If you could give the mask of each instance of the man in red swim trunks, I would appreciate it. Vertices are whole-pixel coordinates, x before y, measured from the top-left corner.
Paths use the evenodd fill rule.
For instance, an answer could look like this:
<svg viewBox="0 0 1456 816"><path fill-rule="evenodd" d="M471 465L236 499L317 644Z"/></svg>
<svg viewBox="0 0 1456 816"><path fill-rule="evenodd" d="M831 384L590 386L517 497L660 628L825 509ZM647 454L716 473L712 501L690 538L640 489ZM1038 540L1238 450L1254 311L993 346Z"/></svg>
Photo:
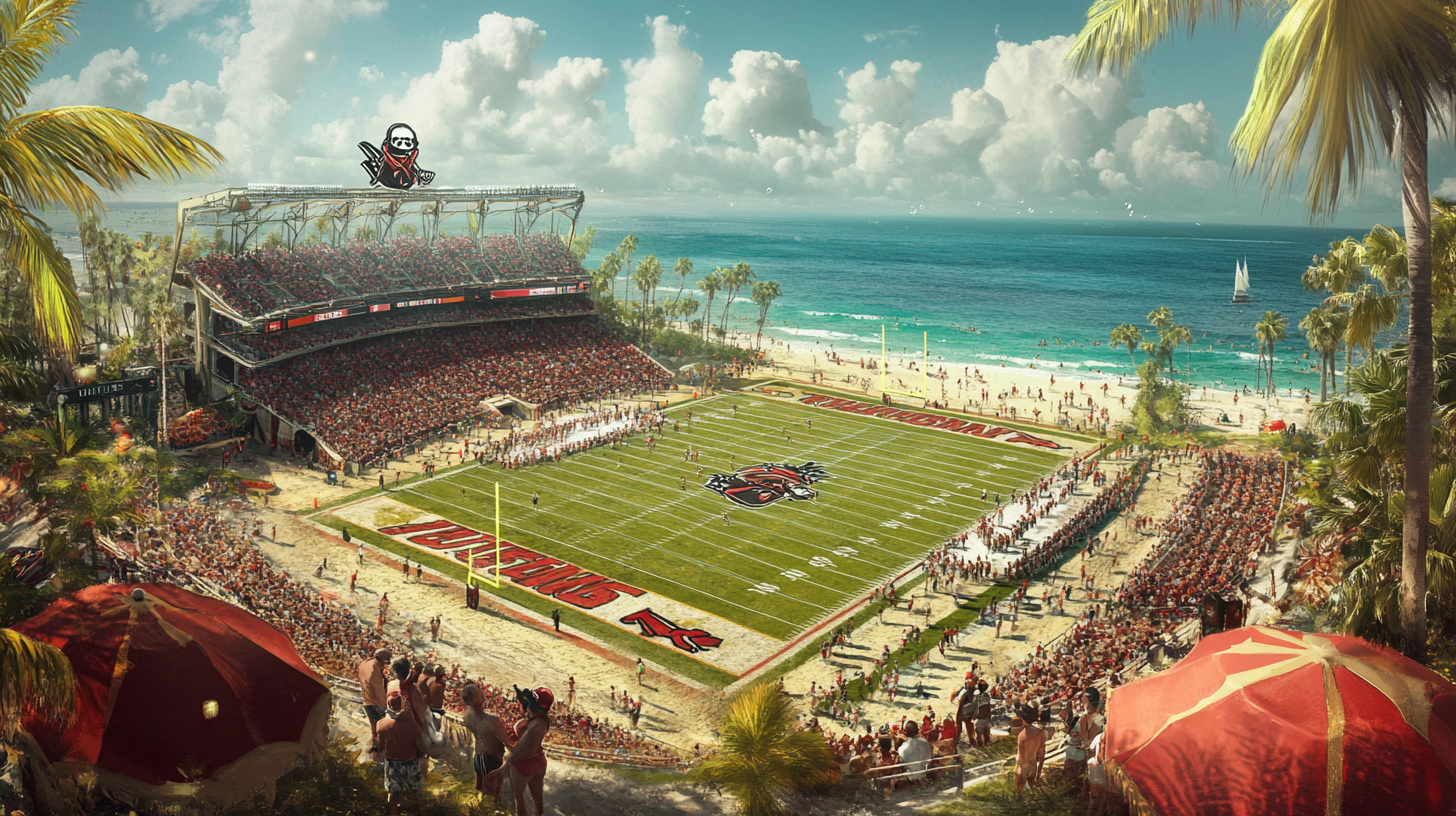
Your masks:
<svg viewBox="0 0 1456 816"><path fill-rule="evenodd" d="M544 816L543 785L547 762L542 743L549 727L549 710L554 701L554 695L548 688L540 687L534 690L518 691L518 698L527 719L518 721L513 729L518 741L507 751L503 765L490 773L487 778L497 777L510 767L517 814L527 816L525 794L528 787L534 806L534 816Z"/></svg>

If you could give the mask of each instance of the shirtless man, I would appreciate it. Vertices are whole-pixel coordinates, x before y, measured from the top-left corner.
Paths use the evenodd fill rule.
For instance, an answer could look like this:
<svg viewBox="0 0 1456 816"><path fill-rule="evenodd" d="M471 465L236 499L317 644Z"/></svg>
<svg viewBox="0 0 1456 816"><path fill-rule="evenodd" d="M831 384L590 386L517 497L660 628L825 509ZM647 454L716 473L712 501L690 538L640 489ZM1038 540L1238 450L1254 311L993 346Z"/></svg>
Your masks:
<svg viewBox="0 0 1456 816"><path fill-rule="evenodd" d="M398 692L403 696L407 710L423 732L426 726L425 714L427 706L417 682L423 673L423 664L418 662L411 664L408 658L401 656L390 662L390 670L393 676L388 682L387 692ZM428 776L429 756L423 756L420 761L422 773Z"/></svg>
<svg viewBox="0 0 1456 816"><path fill-rule="evenodd" d="M435 665L433 675L427 688L422 682L421 686L425 701L434 719L434 723L437 730L441 728L445 712L444 704L446 691L446 668L442 665Z"/></svg>
<svg viewBox="0 0 1456 816"><path fill-rule="evenodd" d="M358 668L358 676L363 696L363 707L371 725L371 737L376 732L378 722L385 716L386 690L387 682L384 672L393 657L392 651L386 648L380 648L374 654L373 658L361 661Z"/></svg>
<svg viewBox="0 0 1456 816"><path fill-rule="evenodd" d="M463 719L464 726L474 735L474 753L473 762L476 790L497 800L501 793L502 777L492 773L502 766L502 756L509 740L505 727L500 718L484 709L485 695L476 684L469 684L462 689L461 698L466 707Z"/></svg>
<svg viewBox="0 0 1456 816"><path fill-rule="evenodd" d="M1025 724L1018 737L1015 782L1016 795L1020 795L1022 791L1037 782L1045 759L1047 737L1047 733L1040 723L1040 712L1032 706L1023 705L1018 708L1018 714Z"/></svg>

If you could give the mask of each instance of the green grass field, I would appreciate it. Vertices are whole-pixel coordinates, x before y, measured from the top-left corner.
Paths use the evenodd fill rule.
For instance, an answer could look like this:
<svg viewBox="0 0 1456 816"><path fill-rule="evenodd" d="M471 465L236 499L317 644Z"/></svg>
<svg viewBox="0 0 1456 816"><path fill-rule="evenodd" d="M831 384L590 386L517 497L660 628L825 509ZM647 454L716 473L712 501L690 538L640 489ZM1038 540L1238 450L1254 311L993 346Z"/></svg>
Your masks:
<svg viewBox="0 0 1456 816"><path fill-rule="evenodd" d="M993 494L1026 487L1063 462L1067 454L996 442L744 394L735 394L669 408L669 424L654 454L637 438L625 449L599 448L521 472L471 466L390 494L397 500L478 530L492 530L492 483L500 481L504 539L730 620L775 639L788 640L867 592L979 517L993 503L979 500L983 487ZM830 477L812 486L818 495L811 501L784 500L759 509L742 508L703 486L709 475L767 462L801 465L810 460L824 466ZM685 464L683 454L688 445L701 450L700 460ZM540 509L531 509L532 493L540 493Z"/></svg>

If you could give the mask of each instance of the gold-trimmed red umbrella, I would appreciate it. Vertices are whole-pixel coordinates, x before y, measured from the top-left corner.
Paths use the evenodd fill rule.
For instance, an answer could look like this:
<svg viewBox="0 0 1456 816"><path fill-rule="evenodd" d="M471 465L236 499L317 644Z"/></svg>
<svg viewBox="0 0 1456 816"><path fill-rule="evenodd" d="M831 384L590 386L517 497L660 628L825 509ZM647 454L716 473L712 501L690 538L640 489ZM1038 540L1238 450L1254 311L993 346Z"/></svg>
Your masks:
<svg viewBox="0 0 1456 816"><path fill-rule="evenodd" d="M300 761L316 755L327 732L332 696L327 684L305 664L286 634L241 608L169 584L95 585L58 599L40 614L12 628L63 650L78 680L77 707L72 723L63 729L31 715L24 718L27 754L37 761L31 773L57 783L44 786L64 794L67 779L87 779L117 801L190 802L220 810L270 788L277 777Z"/></svg>
<svg viewBox="0 0 1456 816"><path fill-rule="evenodd" d="M1304 633L1254 626L1207 636L1176 667L1112 691L1102 755L1109 774L1139 816L1407 816L1448 814L1456 801L1456 685L1400 654L1353 637Z"/></svg>

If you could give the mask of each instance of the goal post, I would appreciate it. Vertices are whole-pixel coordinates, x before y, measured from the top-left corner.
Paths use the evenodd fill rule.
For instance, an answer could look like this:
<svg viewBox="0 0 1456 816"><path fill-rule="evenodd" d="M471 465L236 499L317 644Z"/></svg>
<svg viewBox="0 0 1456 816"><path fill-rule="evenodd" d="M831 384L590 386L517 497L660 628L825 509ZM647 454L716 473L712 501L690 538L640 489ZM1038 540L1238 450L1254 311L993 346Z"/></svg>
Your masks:
<svg viewBox="0 0 1456 816"><path fill-rule="evenodd" d="M922 387L918 392L913 390L902 390L889 387L888 362L886 328L882 323L881 331L882 349L880 377L881 392L885 394L893 394L929 402L928 372L929 368L928 347L928 331L923 332Z"/></svg>
<svg viewBox="0 0 1456 816"><path fill-rule="evenodd" d="M471 587L475 586L477 581L483 584L488 583L497 589L501 587L500 574L500 555L502 550L500 531L500 495L499 482L494 482L494 518L495 572L493 576L488 570L482 575L477 572L475 565L476 554L480 547L472 547L469 553L469 560L467 567L466 586Z"/></svg>

